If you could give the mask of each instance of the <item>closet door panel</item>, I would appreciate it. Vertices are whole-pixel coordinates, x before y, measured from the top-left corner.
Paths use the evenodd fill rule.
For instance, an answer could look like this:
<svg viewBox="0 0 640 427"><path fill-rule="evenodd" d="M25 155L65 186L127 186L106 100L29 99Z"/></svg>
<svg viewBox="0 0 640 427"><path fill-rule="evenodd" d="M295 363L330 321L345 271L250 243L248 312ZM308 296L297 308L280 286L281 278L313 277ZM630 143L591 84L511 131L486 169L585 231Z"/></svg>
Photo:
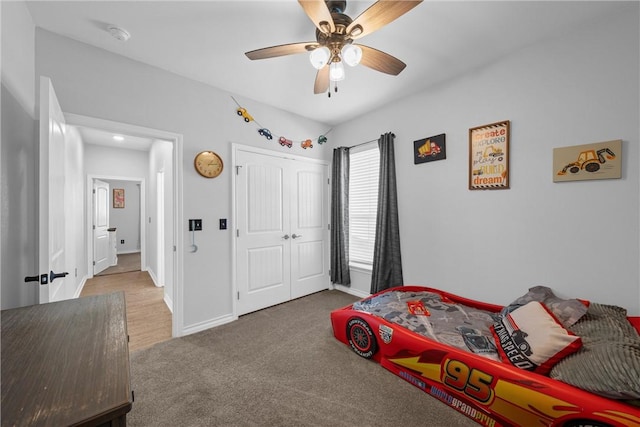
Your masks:
<svg viewBox="0 0 640 427"><path fill-rule="evenodd" d="M286 187L286 163L281 159L249 152L239 151L237 161L240 166L236 181L237 228L236 261L237 265L238 315L244 314L287 301L291 298L290 271L289 214L289 197Z"/></svg>
<svg viewBox="0 0 640 427"><path fill-rule="evenodd" d="M295 298L329 288L329 282L327 257L328 249L328 196L327 167L319 164L302 162L293 162L292 166L294 179L292 179L291 222L292 226L291 277L292 297Z"/></svg>

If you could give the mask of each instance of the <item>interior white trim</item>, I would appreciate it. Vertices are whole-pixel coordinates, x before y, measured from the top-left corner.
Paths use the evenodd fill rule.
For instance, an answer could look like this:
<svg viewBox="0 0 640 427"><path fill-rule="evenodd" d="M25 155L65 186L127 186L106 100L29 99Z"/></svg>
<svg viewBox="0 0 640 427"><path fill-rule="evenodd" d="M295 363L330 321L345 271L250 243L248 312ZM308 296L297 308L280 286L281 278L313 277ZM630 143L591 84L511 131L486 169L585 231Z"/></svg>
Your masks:
<svg viewBox="0 0 640 427"><path fill-rule="evenodd" d="M182 251L178 251L179 243L183 242L184 236L183 228L179 226L183 220L183 138L181 134L124 123L70 113L65 113L65 120L69 125L91 127L113 132L119 132L134 136L165 140L173 144L173 207L174 211L173 232L174 241L173 246L174 261L173 278L173 290L172 301L174 305L172 312L172 337L178 337L184 335L184 315L183 298L184 294L183 283L183 268L184 260ZM141 214L144 229L145 214L143 210ZM141 247L145 246L141 235ZM141 195L143 190L141 184Z"/></svg>
<svg viewBox="0 0 640 427"><path fill-rule="evenodd" d="M231 142L231 164L233 169L231 183L231 217L233 220L232 224L234 225L232 230L233 234L231 241L231 263L232 269L231 273L232 293L232 311L234 320L238 318L237 304L238 298L237 273L236 275L237 266L235 229L238 222L236 208L236 201L237 153L239 150L285 159L298 160L307 162L320 164L328 168L329 162L325 160L305 157L246 145ZM330 178L330 171L328 171L328 175ZM327 197L330 199L330 195Z"/></svg>
<svg viewBox="0 0 640 427"><path fill-rule="evenodd" d="M146 258L146 229L145 225L146 211L146 205L144 202L146 199L146 190L145 179L140 177L129 177L105 175L92 175L87 175L86 193L87 201L87 228L86 232L88 253L92 255L87 260L87 278L93 278L93 243L94 245L92 222L90 219L93 218L93 205L91 202L93 198L92 192L94 180L99 180L106 181L113 180L134 182L140 184L140 233L141 271L147 271ZM122 254L125 252L121 252L117 254Z"/></svg>

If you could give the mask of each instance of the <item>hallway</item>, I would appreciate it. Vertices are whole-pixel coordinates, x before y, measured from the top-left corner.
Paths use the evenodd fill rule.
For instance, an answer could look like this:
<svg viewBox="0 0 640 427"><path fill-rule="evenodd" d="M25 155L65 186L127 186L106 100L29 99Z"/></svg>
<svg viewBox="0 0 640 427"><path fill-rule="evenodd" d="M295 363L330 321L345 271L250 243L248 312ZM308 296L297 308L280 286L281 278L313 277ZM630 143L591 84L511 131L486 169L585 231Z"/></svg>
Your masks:
<svg viewBox="0 0 640 427"><path fill-rule="evenodd" d="M156 287L146 271L135 271L95 277L87 281L81 293L81 297L124 291L125 295L128 333L130 338L129 347L130 352L142 349L163 341L169 340L172 336L172 315L163 299L164 289Z"/></svg>
<svg viewBox="0 0 640 427"><path fill-rule="evenodd" d="M117 258L117 264L109 267L99 273L93 275L95 276L103 276L107 275L116 274L141 270L141 252L135 252L133 253L123 254L119 254Z"/></svg>

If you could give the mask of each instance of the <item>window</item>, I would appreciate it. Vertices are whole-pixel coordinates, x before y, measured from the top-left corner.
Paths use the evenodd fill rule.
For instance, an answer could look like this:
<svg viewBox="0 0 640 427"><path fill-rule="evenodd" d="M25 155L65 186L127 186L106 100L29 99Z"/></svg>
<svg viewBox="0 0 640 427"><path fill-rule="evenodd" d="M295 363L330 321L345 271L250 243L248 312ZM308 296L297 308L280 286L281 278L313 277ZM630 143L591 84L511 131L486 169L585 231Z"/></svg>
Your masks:
<svg viewBox="0 0 640 427"><path fill-rule="evenodd" d="M373 263L373 255L375 239L378 191L379 160L380 156L377 142L372 142L350 150L349 199L349 257L351 266L358 266L370 269Z"/></svg>

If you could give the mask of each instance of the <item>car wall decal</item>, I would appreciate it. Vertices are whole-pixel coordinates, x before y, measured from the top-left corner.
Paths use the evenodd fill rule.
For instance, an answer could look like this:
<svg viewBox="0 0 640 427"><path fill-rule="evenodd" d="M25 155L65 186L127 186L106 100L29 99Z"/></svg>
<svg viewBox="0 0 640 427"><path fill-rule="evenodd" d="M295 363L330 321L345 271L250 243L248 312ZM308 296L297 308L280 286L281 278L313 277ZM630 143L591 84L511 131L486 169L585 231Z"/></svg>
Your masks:
<svg viewBox="0 0 640 427"><path fill-rule="evenodd" d="M245 123L255 123L258 128L257 131L259 135L265 137L267 141L271 141L273 138L273 134L269 128L263 126L249 113L247 109L240 105L235 98L231 96L237 107L235 111L237 115L243 119ZM313 149L313 139L317 141L318 145L321 145L327 141L327 134L331 132L332 128L315 138L307 138L301 139L299 144L302 149ZM277 140L282 147L292 148L294 144L293 140L281 135Z"/></svg>

